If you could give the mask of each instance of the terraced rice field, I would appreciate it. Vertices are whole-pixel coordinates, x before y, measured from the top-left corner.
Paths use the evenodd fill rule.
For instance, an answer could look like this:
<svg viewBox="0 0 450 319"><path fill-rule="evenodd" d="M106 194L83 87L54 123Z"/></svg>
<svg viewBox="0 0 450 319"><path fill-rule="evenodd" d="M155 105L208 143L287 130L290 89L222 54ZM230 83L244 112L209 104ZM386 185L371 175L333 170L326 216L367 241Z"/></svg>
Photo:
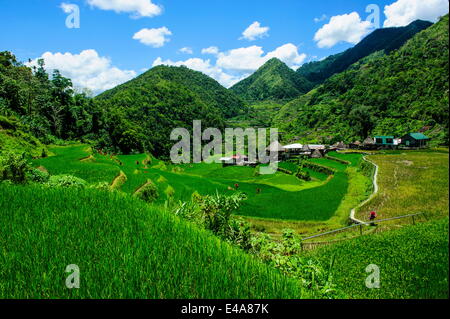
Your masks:
<svg viewBox="0 0 450 319"><path fill-rule="evenodd" d="M326 159L320 159L320 164L335 168L337 172L334 176L330 177L320 173L312 173L314 179L310 182L302 181L294 176L279 172L271 175L257 175L258 168L244 167L222 167L218 164L195 164L171 165L150 157L146 154L132 155L107 156L94 153L85 145L64 147L55 147L50 150L57 155L35 161L35 166L43 166L52 174L70 174L84 179L90 183L107 182L111 184L121 171L126 177L126 181L120 185L119 189L127 193L132 194L149 180L153 181L157 186L161 195L156 203L163 204L168 198L164 192L169 186L175 190L174 200L189 200L195 191L203 195L216 193L231 193L238 191L246 193L248 197L237 214L247 216L288 220L299 220L322 221L330 219L338 208L348 189L348 177L345 172L347 165ZM281 163L292 170L296 168L295 164L289 163Z"/></svg>

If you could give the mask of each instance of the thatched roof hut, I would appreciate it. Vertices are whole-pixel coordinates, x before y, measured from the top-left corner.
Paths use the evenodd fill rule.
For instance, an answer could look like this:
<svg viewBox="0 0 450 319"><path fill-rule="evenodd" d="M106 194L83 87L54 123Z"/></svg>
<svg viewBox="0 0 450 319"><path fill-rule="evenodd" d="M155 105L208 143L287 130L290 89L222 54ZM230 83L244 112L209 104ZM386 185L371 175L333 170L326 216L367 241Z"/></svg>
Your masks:
<svg viewBox="0 0 450 319"><path fill-rule="evenodd" d="M283 147L278 141L273 141L266 149L266 151L274 153L277 152L283 152L285 149Z"/></svg>
<svg viewBox="0 0 450 319"><path fill-rule="evenodd" d="M322 152L318 149L315 149L311 155L311 158L322 158L323 156Z"/></svg>
<svg viewBox="0 0 450 319"><path fill-rule="evenodd" d="M368 137L363 141L363 145L374 145L375 143L374 139L370 138L372 137Z"/></svg>

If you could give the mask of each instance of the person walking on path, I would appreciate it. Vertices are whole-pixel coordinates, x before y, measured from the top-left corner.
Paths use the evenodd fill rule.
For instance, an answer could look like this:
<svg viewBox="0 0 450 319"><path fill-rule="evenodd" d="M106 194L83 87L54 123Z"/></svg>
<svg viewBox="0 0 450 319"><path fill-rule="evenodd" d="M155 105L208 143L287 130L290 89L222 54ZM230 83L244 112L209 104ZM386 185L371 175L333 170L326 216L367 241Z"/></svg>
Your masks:
<svg viewBox="0 0 450 319"><path fill-rule="evenodd" d="M369 219L371 222L371 226L375 226L374 220L377 218L377 215L375 211L371 211L373 212L370 212Z"/></svg>

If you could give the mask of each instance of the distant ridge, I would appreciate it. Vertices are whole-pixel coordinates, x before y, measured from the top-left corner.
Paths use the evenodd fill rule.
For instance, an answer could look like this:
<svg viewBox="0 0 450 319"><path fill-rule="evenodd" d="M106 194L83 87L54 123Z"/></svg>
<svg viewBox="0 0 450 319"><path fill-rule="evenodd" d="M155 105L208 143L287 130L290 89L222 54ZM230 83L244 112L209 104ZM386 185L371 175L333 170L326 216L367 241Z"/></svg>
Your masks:
<svg viewBox="0 0 450 319"><path fill-rule="evenodd" d="M320 84L333 75L346 70L349 66L363 58L368 56L377 51L383 51L387 54L399 48L417 33L433 25L431 22L416 20L407 26L403 27L384 28L375 30L355 46L341 53L329 57L322 61L313 62L307 63L297 70L297 73L315 84Z"/></svg>

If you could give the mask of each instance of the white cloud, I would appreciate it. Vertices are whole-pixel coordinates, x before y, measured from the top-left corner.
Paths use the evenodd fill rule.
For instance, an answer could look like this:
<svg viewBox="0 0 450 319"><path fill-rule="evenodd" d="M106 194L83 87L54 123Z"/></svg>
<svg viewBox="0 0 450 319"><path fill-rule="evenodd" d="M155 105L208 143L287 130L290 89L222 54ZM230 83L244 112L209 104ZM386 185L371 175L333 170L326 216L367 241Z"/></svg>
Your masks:
<svg viewBox="0 0 450 319"><path fill-rule="evenodd" d="M314 40L316 41L319 48L330 48L340 42L346 42L356 44L366 35L372 30L372 24L368 21L362 21L358 13L353 11L352 13L343 15L333 16L328 24L326 24L315 33Z"/></svg>
<svg viewBox="0 0 450 319"><path fill-rule="evenodd" d="M165 43L171 41L167 36L173 35L169 29L165 27L160 28L156 28L150 29L145 28L141 30L134 34L133 39L138 40L142 43L149 46L156 48L162 47Z"/></svg>
<svg viewBox="0 0 450 319"><path fill-rule="evenodd" d="M66 3L62 2L64 3L61 3L60 7L64 12L64 13L68 14L73 12L77 9L77 5Z"/></svg>
<svg viewBox="0 0 450 319"><path fill-rule="evenodd" d="M193 54L193 52L192 48L188 47L184 47L180 49L179 52L180 53L189 54Z"/></svg>
<svg viewBox="0 0 450 319"><path fill-rule="evenodd" d="M324 14L320 17L318 17L314 18L314 22L317 23L324 21L327 19L327 15Z"/></svg>
<svg viewBox="0 0 450 319"><path fill-rule="evenodd" d="M218 56L217 65L225 69L230 69L235 71L246 72L250 72L254 71L260 67L264 62L262 62L262 56L264 52L260 46L251 46L249 47L234 49L224 53L220 52Z"/></svg>
<svg viewBox="0 0 450 319"><path fill-rule="evenodd" d="M392 27L405 26L418 19L426 20L435 22L439 17L449 13L449 7L448 0L399 0L389 5L385 6L384 11L386 18L384 23L384 27Z"/></svg>
<svg viewBox="0 0 450 319"><path fill-rule="evenodd" d="M261 27L261 24L256 21L250 25L242 34L242 37L239 39L245 39L251 41L253 41L259 38L264 38L262 37L268 36L269 27Z"/></svg>
<svg viewBox="0 0 450 319"><path fill-rule="evenodd" d="M129 80L136 76L136 72L132 70L122 70L116 67L112 66L109 58L99 56L97 52L91 49L82 51L80 54L64 53L57 53L45 52L40 58L44 59L47 72L51 74L53 70L58 69L62 75L71 79L75 87L82 88L87 88L91 90L96 94L112 88ZM27 66L36 66L38 58L30 62Z"/></svg>
<svg viewBox="0 0 450 319"><path fill-rule="evenodd" d="M212 65L209 59L205 60L198 58L192 58L185 61L179 61L163 60L159 56L153 63L153 67L160 65L179 66L185 66L189 68L203 73L213 78L226 87L230 87L248 75L232 75L227 73L223 71L220 67Z"/></svg>
<svg viewBox="0 0 450 319"><path fill-rule="evenodd" d="M298 49L295 45L289 43L275 49L275 50L264 55L263 47L257 46L250 46L250 47L234 49L224 53L219 53L217 62L217 66L227 69L240 72L253 72L256 70L269 60L274 57L279 59L284 62L293 69L299 68L306 58L306 54L299 54Z"/></svg>
<svg viewBox="0 0 450 319"><path fill-rule="evenodd" d="M299 54L297 46L291 43L289 43L279 47L273 51L268 53L265 59L269 59L274 57L279 59L285 63L290 67L296 70L301 66L306 59L307 55L303 53Z"/></svg>
<svg viewBox="0 0 450 319"><path fill-rule="evenodd" d="M151 17L156 16L162 14L162 7L153 3L152 4L152 0L87 0L88 4L94 7L104 10L112 10L118 13L127 12L133 13L132 18Z"/></svg>
<svg viewBox="0 0 450 319"><path fill-rule="evenodd" d="M219 48L215 46L213 46L206 48L202 49L201 53L203 54L207 54L216 55L219 53Z"/></svg>

